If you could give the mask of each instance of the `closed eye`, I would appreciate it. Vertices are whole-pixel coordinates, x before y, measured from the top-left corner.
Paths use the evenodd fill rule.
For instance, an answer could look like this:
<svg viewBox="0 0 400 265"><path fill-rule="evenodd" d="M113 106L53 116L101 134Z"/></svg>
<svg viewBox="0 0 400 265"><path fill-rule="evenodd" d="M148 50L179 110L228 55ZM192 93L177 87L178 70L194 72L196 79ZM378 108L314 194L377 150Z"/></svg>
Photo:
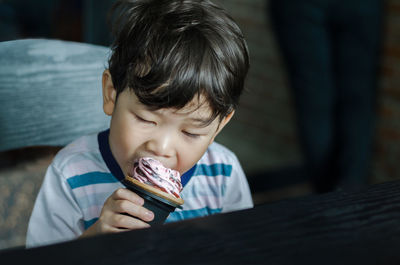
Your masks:
<svg viewBox="0 0 400 265"><path fill-rule="evenodd" d="M157 124L153 121L150 121L145 119L141 117L136 114L135 115L136 119L140 121L141 122L152 124Z"/></svg>
<svg viewBox="0 0 400 265"><path fill-rule="evenodd" d="M199 134L195 134L184 131L182 132L187 136L191 138L197 138L201 136Z"/></svg>

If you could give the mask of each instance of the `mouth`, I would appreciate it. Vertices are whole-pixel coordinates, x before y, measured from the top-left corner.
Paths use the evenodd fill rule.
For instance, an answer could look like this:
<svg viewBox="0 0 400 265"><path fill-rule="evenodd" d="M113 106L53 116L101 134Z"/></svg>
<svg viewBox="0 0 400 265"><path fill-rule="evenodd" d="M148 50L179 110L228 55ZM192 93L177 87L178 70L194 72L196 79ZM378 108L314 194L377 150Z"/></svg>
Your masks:
<svg viewBox="0 0 400 265"><path fill-rule="evenodd" d="M127 175L131 177L134 176L135 172L135 168L137 168L140 159L145 158L150 158L157 161L161 163L163 167L179 172L181 175L181 173L179 170L175 169L175 166L171 167L164 161L150 155L140 155L135 158L129 161L128 162Z"/></svg>
<svg viewBox="0 0 400 265"><path fill-rule="evenodd" d="M145 175L145 173L138 167L139 163L139 160L142 158L150 158L160 162L164 167L164 163L163 163L159 160L153 157L149 156L142 156L138 158L136 158L132 161L127 163L129 164L128 175L132 177L135 173L135 171L141 175Z"/></svg>
<svg viewBox="0 0 400 265"><path fill-rule="evenodd" d="M128 163L128 167L127 174L128 176L133 177L134 175L135 168L137 168L139 162L138 162L140 158L137 158L132 161L129 161Z"/></svg>

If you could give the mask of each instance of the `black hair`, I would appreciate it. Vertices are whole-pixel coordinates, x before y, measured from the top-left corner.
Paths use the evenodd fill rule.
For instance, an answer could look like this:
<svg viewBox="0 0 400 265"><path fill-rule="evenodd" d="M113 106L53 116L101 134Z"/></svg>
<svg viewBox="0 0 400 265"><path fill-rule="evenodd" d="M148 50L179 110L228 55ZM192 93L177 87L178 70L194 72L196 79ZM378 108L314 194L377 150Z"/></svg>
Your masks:
<svg viewBox="0 0 400 265"><path fill-rule="evenodd" d="M224 117L237 107L249 66L248 50L247 45L239 28L235 22L225 11L208 0L120 0L114 4L109 14L109 21L112 25L114 40L111 46L112 52L109 61L109 68L117 95L127 88L131 89L142 103L154 109L167 108L175 108L180 109L193 100L195 96L204 96L212 111L212 120L218 116Z"/></svg>

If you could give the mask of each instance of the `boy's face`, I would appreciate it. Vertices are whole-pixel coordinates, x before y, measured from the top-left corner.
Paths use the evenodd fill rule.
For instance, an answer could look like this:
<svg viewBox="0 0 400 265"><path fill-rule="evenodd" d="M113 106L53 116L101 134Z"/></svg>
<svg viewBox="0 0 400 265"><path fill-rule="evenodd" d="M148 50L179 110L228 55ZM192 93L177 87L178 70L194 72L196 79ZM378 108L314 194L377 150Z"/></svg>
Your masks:
<svg viewBox="0 0 400 265"><path fill-rule="evenodd" d="M134 93L127 89L120 93L116 101L116 92L112 84L110 73L106 70L103 75L103 95L104 103L103 107L106 114L112 116L111 120L109 141L111 152L126 176L135 161L141 157L149 156L158 160L165 166L176 170L182 174L191 168L201 157L219 132L232 117L233 112L221 121L217 118L207 125L203 125L209 118L211 114L209 106L206 103L201 105L197 97L185 107L181 109L174 109L170 108L155 110L151 110L140 102Z"/></svg>

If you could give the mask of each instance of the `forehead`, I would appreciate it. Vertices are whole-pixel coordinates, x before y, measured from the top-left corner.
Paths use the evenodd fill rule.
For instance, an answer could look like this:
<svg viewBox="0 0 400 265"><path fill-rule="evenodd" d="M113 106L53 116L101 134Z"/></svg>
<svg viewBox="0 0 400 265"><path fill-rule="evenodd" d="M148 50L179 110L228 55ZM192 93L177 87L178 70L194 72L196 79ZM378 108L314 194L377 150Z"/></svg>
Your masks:
<svg viewBox="0 0 400 265"><path fill-rule="evenodd" d="M168 115L172 114L175 115L183 117L181 118L189 119L194 122L199 123L199 125L206 126L212 123L217 120L205 96L201 95L196 96L182 108L164 108L156 109L141 103L135 93L129 90L125 90L122 94L125 94L127 100L127 104L133 106L139 106L143 108L156 114L164 115Z"/></svg>
<svg viewBox="0 0 400 265"><path fill-rule="evenodd" d="M204 96L200 95L201 96L196 96L187 104L182 108L178 109L173 109L173 113L179 115L185 116L188 118L205 126L211 124L215 119L215 117L209 104Z"/></svg>
<svg viewBox="0 0 400 265"><path fill-rule="evenodd" d="M198 115L203 114L201 115L211 116L212 113L211 108L204 96L200 95L196 96L182 108L174 108L174 113L179 114L185 115L190 114Z"/></svg>

